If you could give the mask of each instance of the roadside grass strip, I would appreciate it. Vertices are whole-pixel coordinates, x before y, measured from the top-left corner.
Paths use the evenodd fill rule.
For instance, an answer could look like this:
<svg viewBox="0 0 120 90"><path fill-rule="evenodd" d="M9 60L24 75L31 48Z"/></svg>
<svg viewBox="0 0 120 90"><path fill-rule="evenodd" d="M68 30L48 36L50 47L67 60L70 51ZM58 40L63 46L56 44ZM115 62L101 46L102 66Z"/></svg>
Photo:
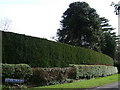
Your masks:
<svg viewBox="0 0 120 90"><path fill-rule="evenodd" d="M88 88L100 86L112 83L120 81L119 77L120 79L120 74L114 74L116 75L107 76L105 77L92 79L88 80L75 82L71 83L60 84L47 86L43 86L31 88L33 90L37 89L37 88L41 89L39 88Z"/></svg>

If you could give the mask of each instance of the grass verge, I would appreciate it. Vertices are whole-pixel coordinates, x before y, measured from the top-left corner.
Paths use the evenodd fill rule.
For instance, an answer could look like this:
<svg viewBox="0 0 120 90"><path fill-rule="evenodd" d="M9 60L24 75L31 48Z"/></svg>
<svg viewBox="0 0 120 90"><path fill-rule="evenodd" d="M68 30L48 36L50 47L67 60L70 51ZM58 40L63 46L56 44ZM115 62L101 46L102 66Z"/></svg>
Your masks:
<svg viewBox="0 0 120 90"><path fill-rule="evenodd" d="M53 88L51 89L56 88L87 88L101 86L103 85L112 83L120 81L120 79L117 78L120 78L120 74L116 74L114 75L113 75L105 77L93 79L82 81L75 82L71 83L60 84L48 86L40 87L31 88L31 90L34 90L38 88L40 89L41 87L41 89L46 88Z"/></svg>

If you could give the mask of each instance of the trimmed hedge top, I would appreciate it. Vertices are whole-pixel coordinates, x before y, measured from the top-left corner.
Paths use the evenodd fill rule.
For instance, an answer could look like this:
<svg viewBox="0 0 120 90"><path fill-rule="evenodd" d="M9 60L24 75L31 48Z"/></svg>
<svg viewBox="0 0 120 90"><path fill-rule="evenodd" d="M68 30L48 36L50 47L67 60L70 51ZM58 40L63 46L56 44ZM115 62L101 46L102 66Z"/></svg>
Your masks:
<svg viewBox="0 0 120 90"><path fill-rule="evenodd" d="M33 67L62 67L69 66L69 64L92 64L109 65L113 65L113 59L108 56L101 53L99 53L95 51L88 49L80 47L77 47L61 43L57 42L55 42L44 39L28 36L23 35L9 32L2 32L2 41L3 39L2 48L2 62L5 63L11 63L15 64L20 63L24 63L28 64Z"/></svg>

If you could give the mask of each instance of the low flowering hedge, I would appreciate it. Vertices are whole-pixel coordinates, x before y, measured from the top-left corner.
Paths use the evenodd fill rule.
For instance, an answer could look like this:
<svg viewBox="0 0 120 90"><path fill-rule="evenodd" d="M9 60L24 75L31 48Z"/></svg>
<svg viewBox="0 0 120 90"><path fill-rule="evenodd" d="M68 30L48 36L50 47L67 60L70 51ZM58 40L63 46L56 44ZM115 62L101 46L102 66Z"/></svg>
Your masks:
<svg viewBox="0 0 120 90"><path fill-rule="evenodd" d="M31 76L32 82L33 83L35 83L42 86L46 85L59 84L67 82L72 82L73 80L84 79L88 79L98 77L102 77L118 73L117 67L112 66L100 65L77 65L71 64L70 67L62 68L32 68L33 74L32 78Z"/></svg>
<svg viewBox="0 0 120 90"><path fill-rule="evenodd" d="M31 75L32 75L32 70L30 66L26 64L2 64L2 80L4 81L2 81L4 84L5 78L21 79L24 79L25 82L29 80Z"/></svg>
<svg viewBox="0 0 120 90"><path fill-rule="evenodd" d="M76 74L75 75L76 72L74 71L76 71L74 67L67 67L65 68L32 68L32 70L33 74L31 78L33 80L31 82L42 86L45 85L50 85L64 83L69 81L66 79L74 79Z"/></svg>
<svg viewBox="0 0 120 90"><path fill-rule="evenodd" d="M100 65L69 65L76 68L76 79L86 78L90 79L88 78L101 77L106 76L118 73L117 67L112 66Z"/></svg>
<svg viewBox="0 0 120 90"><path fill-rule="evenodd" d="M4 85L5 78L20 79L24 79L25 82L30 82L28 83L35 84L37 86L43 86L48 85L59 84L71 82L75 80L82 79L88 79L98 77L102 77L118 73L117 67L112 66L100 65L73 65L75 64L69 65L69 67L60 68L56 67L52 68L39 68L41 67L35 68L31 68L29 65L25 64L2 64L2 75L3 83Z"/></svg>

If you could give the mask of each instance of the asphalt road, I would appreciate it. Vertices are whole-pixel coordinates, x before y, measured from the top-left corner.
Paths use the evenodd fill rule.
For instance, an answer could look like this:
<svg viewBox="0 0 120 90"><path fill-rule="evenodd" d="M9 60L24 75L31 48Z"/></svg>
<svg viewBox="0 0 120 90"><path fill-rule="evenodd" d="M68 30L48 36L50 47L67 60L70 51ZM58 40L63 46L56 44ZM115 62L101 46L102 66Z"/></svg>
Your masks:
<svg viewBox="0 0 120 90"><path fill-rule="evenodd" d="M93 88L89 89L85 89L88 90L120 90L120 82L116 82L118 83L114 83L106 85Z"/></svg>

